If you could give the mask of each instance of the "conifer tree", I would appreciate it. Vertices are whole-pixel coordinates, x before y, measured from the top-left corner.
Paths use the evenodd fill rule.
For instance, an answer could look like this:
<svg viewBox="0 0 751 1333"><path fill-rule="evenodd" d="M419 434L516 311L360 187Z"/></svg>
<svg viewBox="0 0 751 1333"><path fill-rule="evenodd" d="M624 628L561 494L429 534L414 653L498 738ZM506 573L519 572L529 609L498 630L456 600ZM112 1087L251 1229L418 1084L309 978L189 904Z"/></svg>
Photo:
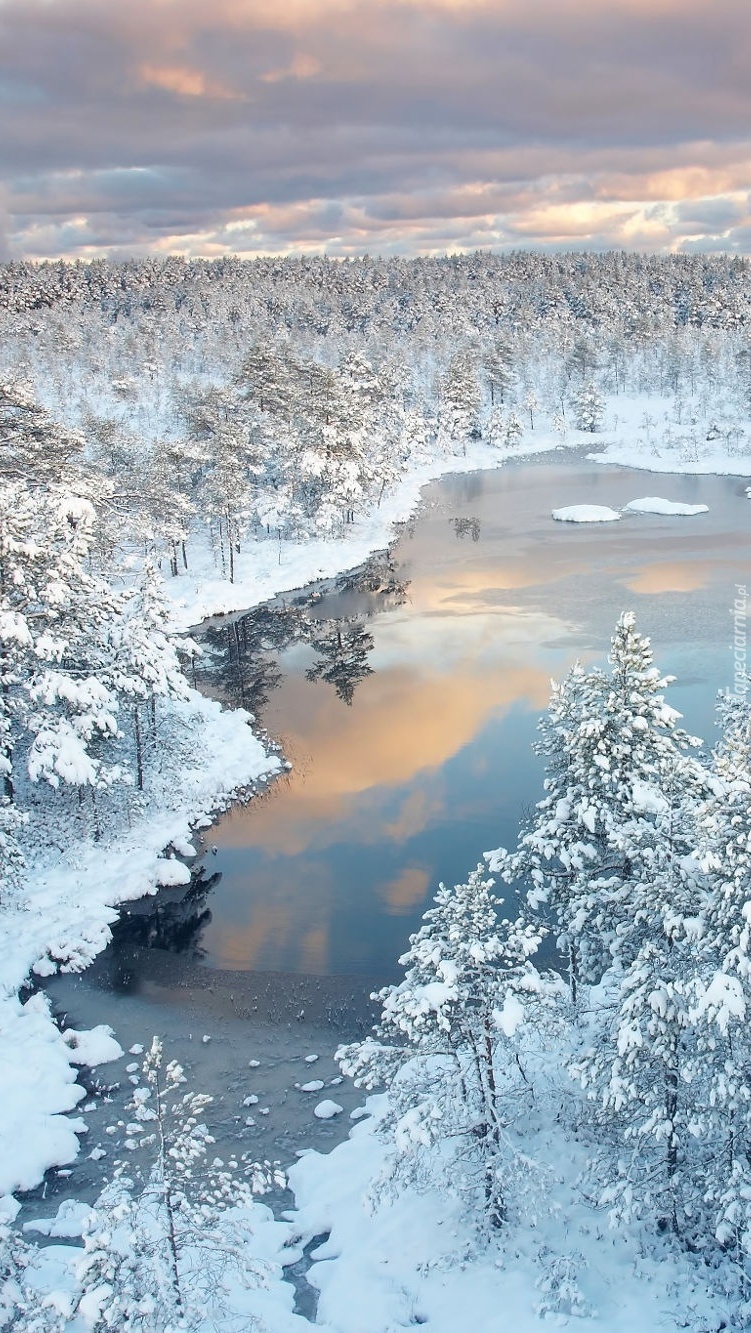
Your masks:
<svg viewBox="0 0 751 1333"><path fill-rule="evenodd" d="M240 1286L253 1287L263 1280L263 1265L252 1259L252 1209L254 1197L286 1182L275 1165L236 1158L208 1163L206 1154L214 1141L202 1119L213 1098L181 1090L187 1082L182 1069L174 1060L165 1064L161 1040L155 1037L143 1063L144 1082L135 1090L129 1109L133 1117L126 1146L145 1155L145 1166L121 1162L97 1202L84 1237L84 1251L77 1274L80 1291L77 1309L93 1331L115 1330L119 1333L168 1333L174 1329L198 1330L206 1327L207 1318L239 1333L248 1326L248 1318L233 1318L225 1303L225 1277L229 1269Z"/></svg>
<svg viewBox="0 0 751 1333"><path fill-rule="evenodd" d="M397 1174L415 1183L434 1183L433 1149L439 1144L463 1143L490 1223L500 1225L507 1213L507 1179L514 1157L507 1130L520 1114L530 1088L517 1058L517 1029L534 1014L537 1021L548 1000L548 986L531 961L540 944L541 932L520 920L504 921L497 915L500 904L481 864L453 889L440 884L434 906L425 914L423 927L410 938L410 949L398 960L405 969L404 979L375 995L383 1009L374 1037L339 1049L336 1055L344 1072L352 1076L357 1086L372 1088L386 1082L389 1089L389 1114L382 1128L394 1144Z"/></svg>
<svg viewBox="0 0 751 1333"><path fill-rule="evenodd" d="M722 736L713 756L714 787L702 812L701 860L711 886L706 909L700 961L701 977L695 1012L697 1039L695 1116L708 1150L702 1163L710 1226L719 1241L733 1251L751 1282L751 1106L749 1017L751 1013L751 709L747 695L723 697L719 707Z"/></svg>
<svg viewBox="0 0 751 1333"><path fill-rule="evenodd" d="M549 712L540 722L541 739L536 748L546 759L545 795L522 832L515 853L501 849L489 855L490 869L499 871L506 881L526 884L534 908L544 903L554 914L574 996L581 980L596 981L615 960L628 962L641 944L644 932L637 914L637 884L644 860L651 865L655 822L665 811L664 792L688 783L698 799L703 789L703 769L691 753L698 743L677 726L680 716L665 700L664 691L673 678L661 675L654 665L650 642L636 630L634 614L626 611L620 618L610 646L609 673L597 668L587 672L577 663L560 685L554 685Z"/></svg>

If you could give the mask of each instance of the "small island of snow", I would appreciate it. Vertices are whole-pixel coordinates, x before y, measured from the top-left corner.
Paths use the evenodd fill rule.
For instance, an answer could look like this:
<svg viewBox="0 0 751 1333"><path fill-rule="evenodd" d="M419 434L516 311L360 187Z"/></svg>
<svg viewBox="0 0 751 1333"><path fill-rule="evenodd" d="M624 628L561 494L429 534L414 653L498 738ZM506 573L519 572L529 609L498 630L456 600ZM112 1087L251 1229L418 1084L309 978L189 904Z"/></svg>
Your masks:
<svg viewBox="0 0 751 1333"><path fill-rule="evenodd" d="M562 522L589 523L611 522L620 519L621 516L619 512L608 507L582 504L552 510L552 516L554 520Z"/></svg>
<svg viewBox="0 0 751 1333"><path fill-rule="evenodd" d="M671 501L660 497L644 497L630 502L624 507L629 511L640 513L646 513L662 515L680 515L689 516L708 512L708 506L703 504L694 505Z"/></svg>
<svg viewBox="0 0 751 1333"><path fill-rule="evenodd" d="M317 1104L314 1110L314 1114L318 1119L327 1120L334 1117L342 1112L343 1107L332 1100L324 1100Z"/></svg>

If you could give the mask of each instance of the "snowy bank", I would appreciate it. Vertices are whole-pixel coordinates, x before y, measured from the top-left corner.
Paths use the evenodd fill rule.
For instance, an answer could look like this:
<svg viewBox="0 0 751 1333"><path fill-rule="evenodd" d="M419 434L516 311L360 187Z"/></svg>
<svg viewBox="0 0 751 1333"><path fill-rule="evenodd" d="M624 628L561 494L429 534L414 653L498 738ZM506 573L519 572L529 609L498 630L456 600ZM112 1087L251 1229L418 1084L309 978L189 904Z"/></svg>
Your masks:
<svg viewBox="0 0 751 1333"><path fill-rule="evenodd" d="M295 1223L306 1238L330 1234L313 1252L307 1281L319 1291L317 1323L332 1333L374 1333L423 1323L435 1333L456 1333L470 1324L475 1333L539 1333L542 1319L566 1327L573 1316L582 1332L632 1333L633 1328L717 1327L717 1293L702 1285L695 1267L667 1243L634 1229L610 1230L605 1216L592 1210L581 1194L577 1179L584 1165L585 1151L553 1124L520 1145L524 1153L535 1152L540 1177L529 1182L528 1216L484 1239L473 1223L456 1171L447 1163L445 1188L392 1190L388 1186L389 1151L374 1130L388 1102L384 1094L367 1099L371 1117L354 1126L348 1139L327 1155L307 1151L288 1174L296 1201Z"/></svg>
<svg viewBox="0 0 751 1333"><path fill-rule="evenodd" d="M3 908L1 919L6 944L0 963L0 1061L5 1089L0 1104L0 1194L34 1187L50 1166L67 1164L76 1157L85 1123L68 1117L85 1093L75 1081L79 1064L97 1065L122 1053L110 1034L95 1028L90 1034L59 1033L42 992L22 1002L18 995L29 975L46 976L58 969L81 971L106 947L119 904L152 894L160 884L186 883L190 874L181 859L163 856L166 847L189 850L192 831L229 803L234 794L279 771L281 761L252 734L249 713L223 711L218 703L191 691L187 701L173 701L165 718L159 768L150 773L141 814L130 827L98 842L91 836L60 851L38 847L21 903Z"/></svg>

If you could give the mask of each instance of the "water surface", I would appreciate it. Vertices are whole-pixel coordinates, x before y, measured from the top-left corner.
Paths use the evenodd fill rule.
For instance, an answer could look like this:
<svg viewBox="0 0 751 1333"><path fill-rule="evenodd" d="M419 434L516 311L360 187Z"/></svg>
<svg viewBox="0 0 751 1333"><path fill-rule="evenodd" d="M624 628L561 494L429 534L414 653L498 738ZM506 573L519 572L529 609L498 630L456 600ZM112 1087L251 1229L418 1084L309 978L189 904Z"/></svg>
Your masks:
<svg viewBox="0 0 751 1333"><path fill-rule="evenodd" d="M392 547L379 592L356 585L330 591L302 609L289 597L273 610L221 622L210 634L215 688L255 709L294 767L261 798L227 814L209 834L206 868L219 876L206 902L208 914L191 942L210 968L327 975L363 973L387 978L440 881L459 881L488 848L514 842L519 819L540 796L542 773L531 746L552 678L560 678L576 658L602 662L619 612L634 608L640 629L652 636L658 665L679 678L670 696L692 732L711 737L715 693L732 685L730 603L751 567L750 505L739 478L654 477L624 469L547 462L447 478L427 489L422 510ZM585 502L615 506L654 492L674 500L709 504L709 513L691 518L631 515L614 524L576 525L552 522L552 507Z"/></svg>

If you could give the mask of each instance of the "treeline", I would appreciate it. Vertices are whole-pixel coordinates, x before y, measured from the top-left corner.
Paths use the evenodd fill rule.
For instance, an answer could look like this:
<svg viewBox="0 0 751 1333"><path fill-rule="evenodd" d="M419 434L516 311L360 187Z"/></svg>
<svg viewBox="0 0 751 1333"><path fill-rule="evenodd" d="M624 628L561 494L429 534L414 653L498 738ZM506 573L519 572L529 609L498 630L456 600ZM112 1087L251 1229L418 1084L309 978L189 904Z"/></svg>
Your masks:
<svg viewBox="0 0 751 1333"><path fill-rule="evenodd" d="M220 312L234 324L262 311L280 331L309 327L312 332L327 335L366 330L370 324L397 333L420 322L433 308L441 318L452 318L455 308L471 308L474 328L508 326L516 321L567 319L598 325L616 324L635 334L666 326L732 328L750 323L749 261L741 256L678 255L662 256L617 252L597 254L516 251L408 259L371 257L337 260L315 255L283 258L188 260L175 256L117 261L15 261L0 266L0 308L15 313L85 305L113 319L130 318L137 312L166 314L176 310L199 320Z"/></svg>
<svg viewBox="0 0 751 1333"><path fill-rule="evenodd" d="M586 1192L620 1224L637 1218L698 1255L707 1270L732 1264L741 1327L746 1327L751 1253L751 818L751 697L746 691L720 700L721 739L708 757L680 727L648 645L629 614L622 615L613 638L608 671L575 667L554 691L538 747L546 762L545 794L522 826L517 848L488 853L490 869L518 891L517 917L505 921L486 870L480 865L461 886L442 888L403 960L405 979L381 992L382 1019L374 1037L339 1051L342 1067L364 1086L389 1085L391 1109L380 1127L390 1141L396 1181L470 1190L474 1205L496 1228L518 1216L535 1177L534 1147L541 1120L586 1144L591 1160ZM550 945L557 947L559 964L551 969Z"/></svg>

